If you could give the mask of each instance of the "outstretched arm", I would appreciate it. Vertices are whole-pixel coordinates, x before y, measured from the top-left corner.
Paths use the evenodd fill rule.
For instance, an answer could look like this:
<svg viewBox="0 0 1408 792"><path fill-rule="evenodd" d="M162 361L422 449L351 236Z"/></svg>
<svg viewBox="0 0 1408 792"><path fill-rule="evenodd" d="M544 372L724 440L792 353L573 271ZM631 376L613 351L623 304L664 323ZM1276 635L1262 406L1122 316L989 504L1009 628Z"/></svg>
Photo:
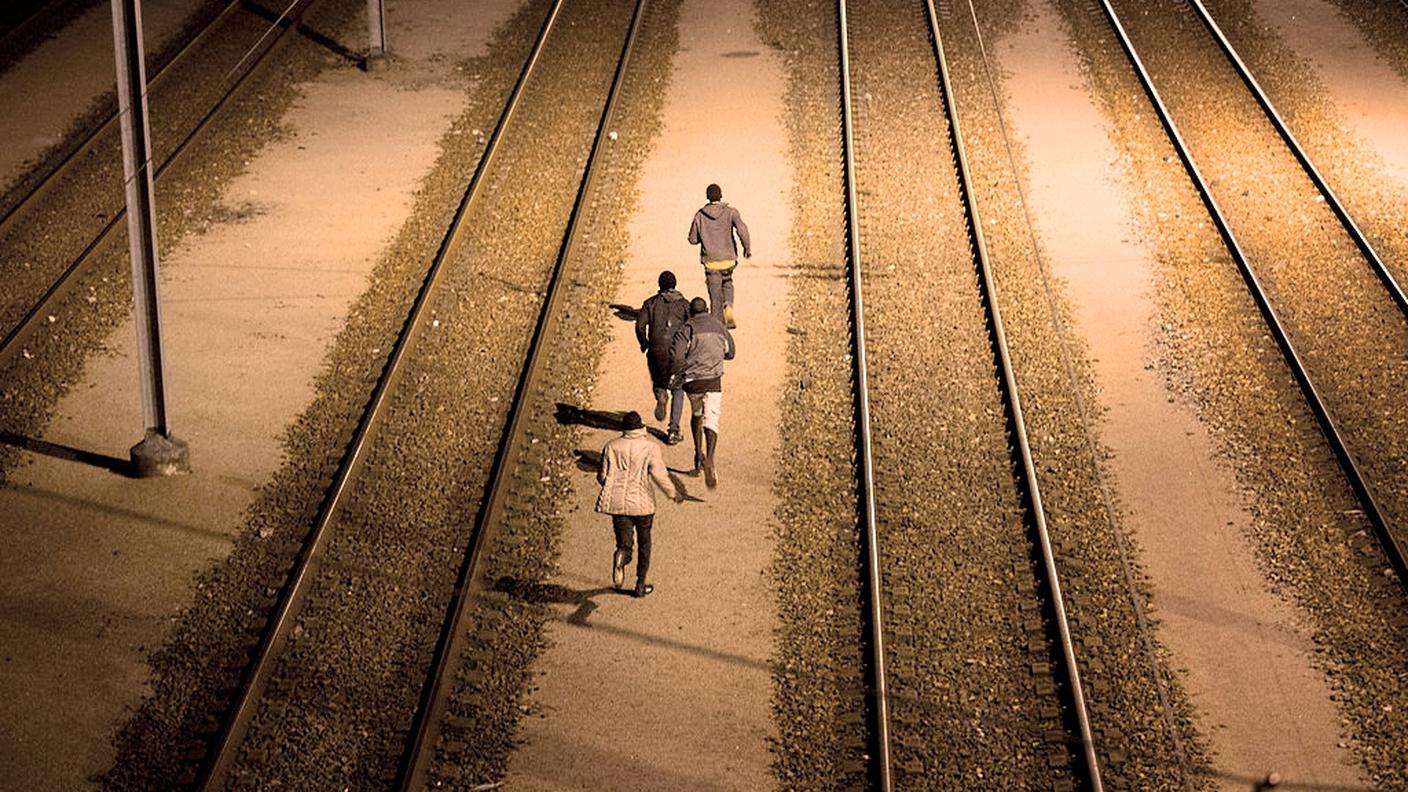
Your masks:
<svg viewBox="0 0 1408 792"><path fill-rule="evenodd" d="M663 457L663 453L660 446L656 445L652 450L648 467L648 472L658 487L670 497L677 502L682 499L682 495L669 477L667 467Z"/></svg>

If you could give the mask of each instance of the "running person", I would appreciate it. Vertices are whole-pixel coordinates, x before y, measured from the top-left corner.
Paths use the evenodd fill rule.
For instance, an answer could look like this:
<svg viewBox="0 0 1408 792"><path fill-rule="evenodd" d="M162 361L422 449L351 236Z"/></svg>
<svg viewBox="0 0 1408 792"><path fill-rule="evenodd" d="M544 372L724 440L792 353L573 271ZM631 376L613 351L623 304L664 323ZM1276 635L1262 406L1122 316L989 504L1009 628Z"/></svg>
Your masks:
<svg viewBox="0 0 1408 792"><path fill-rule="evenodd" d="M691 427L694 443L694 470L703 469L706 485L711 488L718 486L714 460L717 446L722 399L722 381L724 361L733 359L736 351L734 340L720 319L710 313L705 299L696 297L690 303L691 319L675 334L670 357L671 377L677 377L689 398L691 406Z"/></svg>
<svg viewBox="0 0 1408 792"><path fill-rule="evenodd" d="M706 189L707 204L699 209L694 216L688 236L688 243L700 245L700 260L704 267L707 288L714 315L724 321L728 328L736 327L733 311L734 293L732 278L738 257L735 235L742 248L744 258L751 258L751 244L748 230L737 209L723 202L721 188L716 184L709 184Z"/></svg>

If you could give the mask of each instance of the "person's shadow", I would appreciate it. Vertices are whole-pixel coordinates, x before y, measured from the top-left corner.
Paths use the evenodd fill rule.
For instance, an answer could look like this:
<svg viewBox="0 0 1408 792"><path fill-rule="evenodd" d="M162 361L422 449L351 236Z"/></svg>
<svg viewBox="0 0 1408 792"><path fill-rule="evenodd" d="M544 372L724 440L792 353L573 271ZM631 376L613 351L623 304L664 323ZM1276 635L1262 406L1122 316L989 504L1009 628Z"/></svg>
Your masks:
<svg viewBox="0 0 1408 792"><path fill-rule="evenodd" d="M560 425L577 425L622 432L626 411L612 411L587 409L566 403L558 402L556 406L555 418ZM647 427L647 432L656 439L663 442L668 436L665 432L655 427Z"/></svg>
<svg viewBox="0 0 1408 792"><path fill-rule="evenodd" d="M526 581L509 576L503 576L495 583L494 590L525 603L540 605L571 604L577 607L566 619L568 623L578 626L590 626L586 620L598 606L593 598L604 593L622 596L631 596L632 592L627 589L619 589L609 586L578 590L555 584Z"/></svg>

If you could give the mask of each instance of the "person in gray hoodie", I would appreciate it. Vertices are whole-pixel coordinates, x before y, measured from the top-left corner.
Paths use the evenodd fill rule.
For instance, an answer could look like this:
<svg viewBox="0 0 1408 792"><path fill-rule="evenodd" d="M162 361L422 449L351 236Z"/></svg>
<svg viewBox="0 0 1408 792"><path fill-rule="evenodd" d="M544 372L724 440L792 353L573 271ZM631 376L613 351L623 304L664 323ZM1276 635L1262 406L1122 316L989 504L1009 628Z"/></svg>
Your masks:
<svg viewBox="0 0 1408 792"><path fill-rule="evenodd" d="M671 271L662 271L658 277L659 291L646 300L636 315L635 330L641 351L646 354L654 395L656 400L655 419L660 421L665 419L667 400L670 408L667 443L673 445L681 442L680 423L685 397L683 389L670 387L670 349L675 332L689 319L689 303L676 288L676 276Z"/></svg>
<svg viewBox="0 0 1408 792"><path fill-rule="evenodd" d="M724 361L735 358L736 348L732 336L719 318L711 314L705 299L696 297L690 303L691 319L675 334L670 357L671 376L681 383L691 402L691 428L695 447L694 470L703 469L706 484L710 489L718 486L714 460L717 447L722 398L722 381Z"/></svg>
<svg viewBox="0 0 1408 792"><path fill-rule="evenodd" d="M723 202L721 188L716 184L709 184L706 189L707 204L695 213L688 236L689 243L700 245L700 258L705 270L706 284L714 315L723 320L729 329L736 327L732 308L734 303L733 272L737 265L738 254L734 236L741 245L744 258L751 258L751 244L748 230L737 209Z"/></svg>

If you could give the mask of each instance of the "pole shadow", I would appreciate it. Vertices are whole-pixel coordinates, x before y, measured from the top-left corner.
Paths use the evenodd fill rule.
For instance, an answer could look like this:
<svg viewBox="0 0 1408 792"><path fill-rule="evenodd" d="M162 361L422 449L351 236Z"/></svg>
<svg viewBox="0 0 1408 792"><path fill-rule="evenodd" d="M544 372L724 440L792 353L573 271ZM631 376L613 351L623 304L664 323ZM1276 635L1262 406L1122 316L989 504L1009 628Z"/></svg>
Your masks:
<svg viewBox="0 0 1408 792"><path fill-rule="evenodd" d="M55 458L80 463L107 470L113 473L130 478L135 476L130 460L113 457L99 453L16 434L8 431L0 431L0 443Z"/></svg>
<svg viewBox="0 0 1408 792"><path fill-rule="evenodd" d="M362 59L360 55L328 35L315 29L305 21L298 21L298 33L319 46L352 64L359 64ZM279 12L267 8L257 2L247 2L243 5L250 13L263 19L272 25L290 25L290 20Z"/></svg>

